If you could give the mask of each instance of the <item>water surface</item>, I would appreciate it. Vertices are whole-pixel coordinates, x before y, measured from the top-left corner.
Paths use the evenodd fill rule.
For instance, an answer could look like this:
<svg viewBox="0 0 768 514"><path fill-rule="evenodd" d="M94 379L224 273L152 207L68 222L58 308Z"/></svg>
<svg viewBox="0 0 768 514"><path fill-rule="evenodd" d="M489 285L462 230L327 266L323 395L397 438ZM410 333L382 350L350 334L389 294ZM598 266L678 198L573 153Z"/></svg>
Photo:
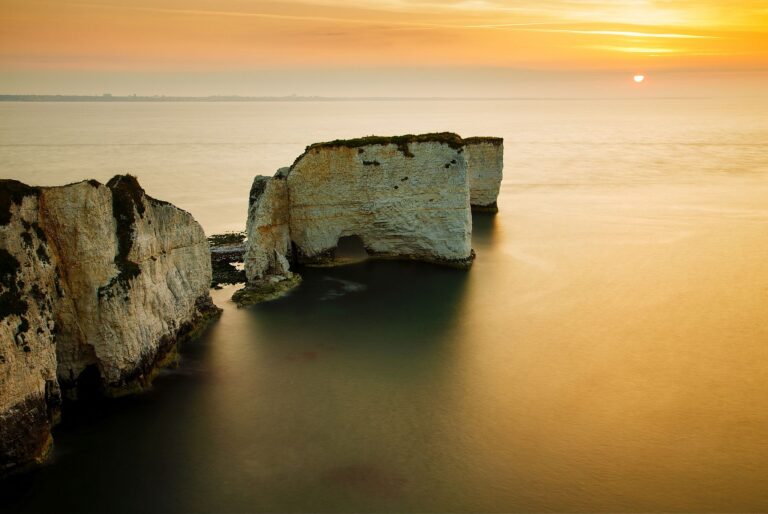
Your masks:
<svg viewBox="0 0 768 514"><path fill-rule="evenodd" d="M181 368L163 373L151 393L69 412L56 432L56 452L52 464L0 486L12 511L140 512L579 511L641 512L768 511L768 105L738 100L660 100L307 104L0 104L0 161L3 176L51 184L132 171L151 195L187 207L210 232L242 227L251 177L290 163L307 143L339 137L453 129L463 134L502 135L506 140L506 173L497 216L474 216L473 246L478 258L469 272L412 263L366 262L336 269L307 269L303 285L288 298L242 310L228 302L232 287L212 293L225 313L202 339L186 346Z"/></svg>

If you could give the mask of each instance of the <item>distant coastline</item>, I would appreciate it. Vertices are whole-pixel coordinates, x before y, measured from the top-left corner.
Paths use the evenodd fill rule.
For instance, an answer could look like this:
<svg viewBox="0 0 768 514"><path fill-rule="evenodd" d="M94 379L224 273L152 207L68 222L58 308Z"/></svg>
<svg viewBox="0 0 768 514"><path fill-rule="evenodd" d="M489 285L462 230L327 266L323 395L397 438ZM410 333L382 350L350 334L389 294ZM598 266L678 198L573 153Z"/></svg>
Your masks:
<svg viewBox="0 0 768 514"><path fill-rule="evenodd" d="M210 96L176 96L154 95L149 96L133 95L52 95L0 94L0 102L350 102L365 101L369 102L412 101L522 101L613 100L657 100L680 99L707 99L711 97L703 96L679 97L607 97L603 98L585 97L334 97L289 95L291 96L242 96L232 95Z"/></svg>
<svg viewBox="0 0 768 514"><path fill-rule="evenodd" d="M322 101L334 102L357 101L435 101L458 100L503 100L503 98L474 98L420 97L339 97L305 96L292 95L288 96L240 96L236 95L204 96L177 96L155 95L148 96L134 95L43 95L7 94L0 96L0 101L31 102L305 102L309 101L313 102Z"/></svg>

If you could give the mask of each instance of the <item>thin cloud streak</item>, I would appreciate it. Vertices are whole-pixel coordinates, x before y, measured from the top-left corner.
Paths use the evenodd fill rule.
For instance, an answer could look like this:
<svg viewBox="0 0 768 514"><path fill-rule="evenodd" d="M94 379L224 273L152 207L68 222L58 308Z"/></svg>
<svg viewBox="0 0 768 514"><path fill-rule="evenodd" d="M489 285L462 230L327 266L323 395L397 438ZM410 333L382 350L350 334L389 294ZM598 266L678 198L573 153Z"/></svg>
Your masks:
<svg viewBox="0 0 768 514"><path fill-rule="evenodd" d="M0 0L0 70L31 69L208 70L325 67L355 67L369 62L383 68L395 66L504 67L539 69L667 69L685 66L704 68L727 65L741 68L761 66L768 61L768 23L760 25L761 16L745 18L744 13L755 13L753 0L734 0L728 4L705 0L695 5L678 0L535 0L361 0L353 5L337 0Z"/></svg>
<svg viewBox="0 0 768 514"><path fill-rule="evenodd" d="M638 32L630 31L588 30L562 29L530 29L525 27L533 27L549 25L563 25L558 23L546 22L511 23L493 24L442 24L418 22L407 22L398 21L384 23L388 25L395 25L390 30L416 29L516 29L525 31L575 34L659 38L700 39L719 39L719 36L711 36L688 34ZM373 20L351 18L316 16L288 15L256 12L180 9L135 6L79 3L75 5L86 7L111 8L115 9L173 14L185 14L203 16L249 17L267 19L343 23L371 25Z"/></svg>
<svg viewBox="0 0 768 514"><path fill-rule="evenodd" d="M583 48L586 48L616 52L644 54L663 54L684 53L683 51L669 48L657 48L635 47L628 47L605 45L588 45Z"/></svg>
<svg viewBox="0 0 768 514"><path fill-rule="evenodd" d="M530 31L564 33L572 34L593 35L622 36L630 37L651 38L686 39L720 39L720 36L710 36L686 34L664 33L651 33L645 32L623 31L597 30L582 30L560 29L527 29Z"/></svg>

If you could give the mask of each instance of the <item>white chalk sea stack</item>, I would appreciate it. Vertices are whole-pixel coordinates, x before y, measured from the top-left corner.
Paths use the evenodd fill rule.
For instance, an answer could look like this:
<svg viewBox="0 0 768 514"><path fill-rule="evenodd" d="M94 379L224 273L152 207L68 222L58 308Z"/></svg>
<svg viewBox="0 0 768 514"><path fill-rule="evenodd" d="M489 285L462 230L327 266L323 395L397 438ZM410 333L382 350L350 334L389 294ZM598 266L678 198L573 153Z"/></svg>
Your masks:
<svg viewBox="0 0 768 514"><path fill-rule="evenodd" d="M209 296L211 269L209 247L202 229L189 213L146 195L133 176L116 176L106 186L92 180L60 187L31 187L12 180L0 180L0 471L44 458L51 443L50 427L56 420L62 395L72 398L93 392L114 396L148 387L156 367L174 359L176 344L218 313Z"/></svg>
<svg viewBox="0 0 768 514"><path fill-rule="evenodd" d="M288 168L283 168L273 177L256 176L250 194L246 249L244 262L249 285L234 298L241 304L273 298L297 282L297 275L290 271L290 264L325 265L334 263L334 252L342 238L354 236L360 240L370 257L416 260L458 267L470 267L474 256L471 246L472 220L471 211L472 197L488 210L495 210L503 163L503 147L501 138L474 138L468 142L452 132L388 137L369 136L364 138L313 144Z"/></svg>
<svg viewBox="0 0 768 514"><path fill-rule="evenodd" d="M497 201L503 175L503 139L492 137L475 137L464 139L465 145L465 157L467 161L468 174L470 183L470 202L472 210L478 212L498 212Z"/></svg>

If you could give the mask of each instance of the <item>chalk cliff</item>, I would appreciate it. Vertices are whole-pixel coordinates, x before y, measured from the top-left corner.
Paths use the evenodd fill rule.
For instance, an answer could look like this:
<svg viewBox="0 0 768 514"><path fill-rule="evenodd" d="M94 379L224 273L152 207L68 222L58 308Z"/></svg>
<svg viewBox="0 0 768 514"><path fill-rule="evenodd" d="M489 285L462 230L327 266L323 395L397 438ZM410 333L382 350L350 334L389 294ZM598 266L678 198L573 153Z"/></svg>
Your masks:
<svg viewBox="0 0 768 514"><path fill-rule="evenodd" d="M283 168L273 177L255 177L250 196L246 250L244 260L250 289L264 293L273 284L291 276L290 263L314 265L332 263L340 238L357 236L370 256L381 258L410 259L467 268L475 257L470 245L472 224L470 208L471 182L467 165L465 140L453 133L439 133L390 137L369 137L310 145L290 168ZM476 163L478 169L485 165L501 166L500 141L491 137L477 142ZM490 175L502 173L498 170L477 172L483 187L492 189ZM247 302L245 290L235 299ZM491 191L484 191L482 198L491 197ZM254 299L265 299L262 293Z"/></svg>
<svg viewBox="0 0 768 514"><path fill-rule="evenodd" d="M290 234L296 249L296 259L302 263L322 263L328 259L342 236L359 236L368 253L374 256L411 259L464 266L472 261L470 241L472 221L468 208L469 188L462 139L454 134L428 134L390 138L373 137L312 145L295 162L287 177L289 194Z"/></svg>
<svg viewBox="0 0 768 514"><path fill-rule="evenodd" d="M53 341L56 325L53 304L61 298L55 267L45 233L39 223L40 191L15 181L1 181L0 186L0 472L19 464L44 459L51 445L50 425L57 419L60 402L60 391L56 375L56 351Z"/></svg>
<svg viewBox="0 0 768 514"><path fill-rule="evenodd" d="M211 277L210 253L203 230L189 213L146 195L133 176L116 176L106 186L92 180L60 187L35 188L10 180L0 181L0 471L44 457L51 441L49 427L55 422L62 393L71 398L90 393L118 395L148 387L155 368L173 358L176 343L218 312L208 293Z"/></svg>
<svg viewBox="0 0 768 514"><path fill-rule="evenodd" d="M249 211L246 228L247 241L243 258L248 287L235 293L233 299L240 305L275 299L301 282L301 276L291 272L289 260L292 254L289 221L290 217L288 187L286 178L290 168L282 168L272 177L258 176L254 178L249 197Z"/></svg>
<svg viewBox="0 0 768 514"><path fill-rule="evenodd" d="M503 139L494 137L473 137L464 139L468 173L470 185L470 202L472 210L478 212L498 212L497 201L503 175Z"/></svg>
<svg viewBox="0 0 768 514"><path fill-rule="evenodd" d="M291 248L289 229L289 207L288 186L286 178L289 168L283 168L273 177L258 176L254 178L249 197L249 209L246 228L247 241L244 262L246 275L249 280L259 280L268 275L280 276L289 274L289 263L287 258Z"/></svg>

